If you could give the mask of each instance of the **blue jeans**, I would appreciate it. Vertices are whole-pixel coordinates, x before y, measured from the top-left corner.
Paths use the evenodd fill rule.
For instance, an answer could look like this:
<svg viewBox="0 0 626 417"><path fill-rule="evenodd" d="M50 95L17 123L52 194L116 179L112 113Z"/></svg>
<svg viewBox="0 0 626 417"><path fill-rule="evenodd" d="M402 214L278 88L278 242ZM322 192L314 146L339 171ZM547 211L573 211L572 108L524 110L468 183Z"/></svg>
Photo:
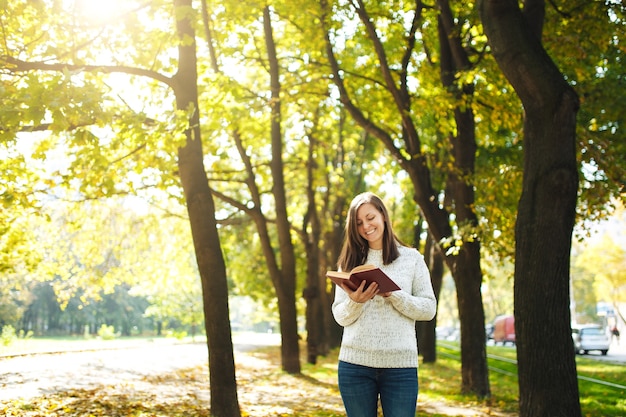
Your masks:
<svg viewBox="0 0 626 417"><path fill-rule="evenodd" d="M415 417L418 388L417 368L373 368L339 361L338 368L338 384L346 412L348 417L376 417L379 395L384 417Z"/></svg>

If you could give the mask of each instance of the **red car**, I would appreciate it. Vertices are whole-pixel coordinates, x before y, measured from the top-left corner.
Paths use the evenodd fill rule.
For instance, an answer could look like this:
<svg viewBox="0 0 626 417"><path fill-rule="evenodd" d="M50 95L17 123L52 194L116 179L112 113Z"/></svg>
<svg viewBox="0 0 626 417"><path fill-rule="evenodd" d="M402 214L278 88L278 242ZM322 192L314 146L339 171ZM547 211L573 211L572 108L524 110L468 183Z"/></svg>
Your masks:
<svg viewBox="0 0 626 417"><path fill-rule="evenodd" d="M502 343L503 346L507 343L515 344L516 340L514 321L514 315L506 315L504 316L499 316L494 320L494 324L493 337L494 343Z"/></svg>

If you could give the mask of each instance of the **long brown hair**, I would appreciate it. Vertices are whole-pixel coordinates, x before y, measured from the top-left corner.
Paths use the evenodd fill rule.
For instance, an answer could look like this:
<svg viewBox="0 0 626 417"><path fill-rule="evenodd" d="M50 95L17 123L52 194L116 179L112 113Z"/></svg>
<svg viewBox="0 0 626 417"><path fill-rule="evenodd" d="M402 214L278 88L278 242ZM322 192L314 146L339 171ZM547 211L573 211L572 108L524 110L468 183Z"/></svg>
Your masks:
<svg viewBox="0 0 626 417"><path fill-rule="evenodd" d="M367 258L369 247L367 240L361 237L358 232L357 219L357 212L360 207L365 204L372 204L382 215L384 220L385 228L383 235L383 263L386 265L394 261L399 255L398 245L402 244L393 231L390 218L387 210L382 200L376 194L369 192L365 192L354 197L349 208L346 220L344 235L344 241L337 265L342 271L349 271L353 268L364 263Z"/></svg>

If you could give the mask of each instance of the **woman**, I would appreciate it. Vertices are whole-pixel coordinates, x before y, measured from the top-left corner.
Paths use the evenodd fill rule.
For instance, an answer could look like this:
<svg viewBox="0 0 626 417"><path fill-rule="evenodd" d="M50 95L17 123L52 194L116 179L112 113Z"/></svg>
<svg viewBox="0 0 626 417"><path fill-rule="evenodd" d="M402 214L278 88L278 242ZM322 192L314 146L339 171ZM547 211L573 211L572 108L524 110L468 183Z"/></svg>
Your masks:
<svg viewBox="0 0 626 417"><path fill-rule="evenodd" d="M379 396L384 417L415 417L418 390L417 369L418 357L415 324L417 320L429 321L435 316L436 302L427 267L422 256L417 250L403 245L394 234L388 212L380 198L370 192L355 196L350 206L346 221L344 243L338 262L338 269L348 271L361 264L372 264L383 270L402 290L380 294L376 282L366 288L364 282L354 291L344 285L336 292L332 309L335 320L344 328L339 358L338 373L339 388L348 417L376 417Z"/></svg>

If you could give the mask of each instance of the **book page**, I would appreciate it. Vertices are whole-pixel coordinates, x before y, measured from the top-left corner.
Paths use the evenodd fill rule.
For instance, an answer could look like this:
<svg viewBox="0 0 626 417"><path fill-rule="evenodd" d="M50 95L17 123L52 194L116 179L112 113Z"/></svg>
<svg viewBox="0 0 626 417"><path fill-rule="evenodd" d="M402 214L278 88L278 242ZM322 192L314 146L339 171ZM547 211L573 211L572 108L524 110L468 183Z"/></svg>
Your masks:
<svg viewBox="0 0 626 417"><path fill-rule="evenodd" d="M356 267L351 270L351 274L358 272L366 271L369 270L378 269L373 265L369 264L365 264Z"/></svg>

